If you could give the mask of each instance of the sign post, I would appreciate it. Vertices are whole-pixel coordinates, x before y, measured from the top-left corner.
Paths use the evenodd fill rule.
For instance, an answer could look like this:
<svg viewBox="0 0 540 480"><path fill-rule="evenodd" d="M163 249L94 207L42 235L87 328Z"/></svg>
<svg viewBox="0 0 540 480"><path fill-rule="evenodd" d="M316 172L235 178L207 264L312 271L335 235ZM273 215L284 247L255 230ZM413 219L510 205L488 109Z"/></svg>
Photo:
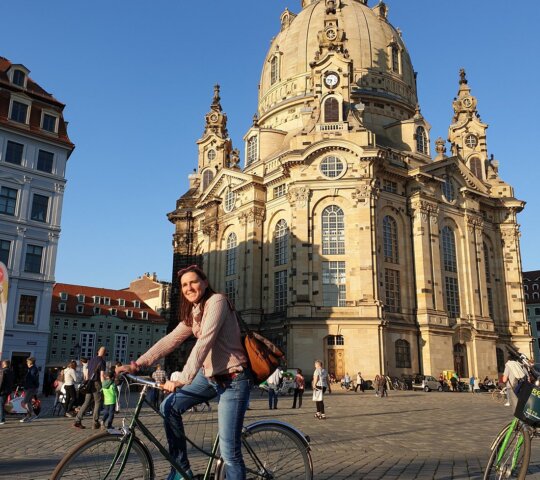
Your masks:
<svg viewBox="0 0 540 480"><path fill-rule="evenodd" d="M8 292L9 281L7 269L3 262L0 262L0 358L2 358L4 338L6 323L7 312Z"/></svg>

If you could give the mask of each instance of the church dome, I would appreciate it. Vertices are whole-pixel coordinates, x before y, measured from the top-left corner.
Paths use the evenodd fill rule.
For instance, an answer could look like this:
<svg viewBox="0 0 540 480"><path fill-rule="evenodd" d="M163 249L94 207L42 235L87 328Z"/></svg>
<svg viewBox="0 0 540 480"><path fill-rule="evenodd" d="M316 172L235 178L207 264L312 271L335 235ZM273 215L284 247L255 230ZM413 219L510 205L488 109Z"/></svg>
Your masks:
<svg viewBox="0 0 540 480"><path fill-rule="evenodd" d="M292 113L294 107L300 110L314 95L318 85L314 83L314 63L323 52L320 41L329 23L333 18L343 35L342 49L345 56L351 63L351 101L361 101L366 104L386 107L377 120L379 125L407 119L414 115L417 102L415 75L408 52L402 40L400 32L389 23L387 18L388 8L382 1L372 8L367 5L367 0L303 0L303 9L296 15L286 9L281 16L281 30L273 40L263 66L259 94L259 115L260 125L290 131L299 125L284 112Z"/></svg>

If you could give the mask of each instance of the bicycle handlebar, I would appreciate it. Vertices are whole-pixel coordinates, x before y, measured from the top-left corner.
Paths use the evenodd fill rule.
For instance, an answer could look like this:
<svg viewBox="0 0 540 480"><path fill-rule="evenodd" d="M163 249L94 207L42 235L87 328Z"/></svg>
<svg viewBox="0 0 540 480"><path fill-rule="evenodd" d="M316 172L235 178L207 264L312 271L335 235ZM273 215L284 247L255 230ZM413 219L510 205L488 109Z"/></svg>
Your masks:
<svg viewBox="0 0 540 480"><path fill-rule="evenodd" d="M121 375L129 379L131 383L136 383L145 385L154 388L158 389L161 388L161 384L157 383L158 382L153 381L127 373L122 373Z"/></svg>

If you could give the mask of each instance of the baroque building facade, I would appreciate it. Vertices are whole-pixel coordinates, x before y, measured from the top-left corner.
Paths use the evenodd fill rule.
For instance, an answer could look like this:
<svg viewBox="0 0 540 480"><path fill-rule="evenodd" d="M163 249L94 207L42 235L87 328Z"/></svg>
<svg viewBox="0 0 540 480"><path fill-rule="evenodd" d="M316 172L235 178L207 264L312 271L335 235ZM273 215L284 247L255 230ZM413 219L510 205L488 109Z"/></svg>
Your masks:
<svg viewBox="0 0 540 480"><path fill-rule="evenodd" d="M189 178L189 188L168 216L175 225L173 273L187 264L200 263L206 271L213 287L227 294L246 320L285 349L289 366L311 370L314 358L321 358L329 371L339 375L360 370L367 379L378 373L393 375L420 373L437 375L444 370L456 370L460 376L494 376L503 368L509 342L529 354L530 342L523 300L517 214L525 204L514 197L513 188L499 177L497 161L488 154L486 124L481 121L465 72L461 69L448 138L450 149L447 155L445 139L435 139L435 153L430 152L430 126L419 109L414 68L400 33L388 21L388 7L382 1L372 8L366 0L303 0L298 15L286 9L280 17L280 30L272 42L262 68L257 113L245 137L245 161L240 166L240 155L229 137L218 85L198 145L198 168ZM177 280L173 274L172 320L179 293Z"/></svg>
<svg viewBox="0 0 540 480"><path fill-rule="evenodd" d="M67 163L74 147L68 136L66 123L63 116L64 105L46 91L29 76L30 71L23 64L15 64L0 56L0 260L6 265L9 275L8 301L5 325L0 325L0 357L11 360L16 372L26 370L26 357L34 356L42 374L46 360L49 335L49 321L64 194Z"/></svg>

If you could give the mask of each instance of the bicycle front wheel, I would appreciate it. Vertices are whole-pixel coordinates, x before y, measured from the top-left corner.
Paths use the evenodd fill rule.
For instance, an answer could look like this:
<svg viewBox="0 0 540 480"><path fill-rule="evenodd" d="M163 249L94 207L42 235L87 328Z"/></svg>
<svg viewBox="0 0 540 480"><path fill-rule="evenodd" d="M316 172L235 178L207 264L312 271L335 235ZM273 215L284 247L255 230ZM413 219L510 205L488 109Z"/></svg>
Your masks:
<svg viewBox="0 0 540 480"><path fill-rule="evenodd" d="M120 472L127 446L121 435L111 435L107 431L88 438L74 447L71 451L67 453L58 465L51 476L51 480L64 479L97 480L116 479ZM152 460L147 449L136 437L132 445L124 467L119 478L123 480L133 480L137 479L150 480L154 479Z"/></svg>
<svg viewBox="0 0 540 480"><path fill-rule="evenodd" d="M511 433L505 446L505 439L509 431L513 426L513 421L503 429L499 435L493 447L483 479L488 480L515 478L519 480L525 480L530 460L531 450L531 437L527 430L518 424Z"/></svg>
<svg viewBox="0 0 540 480"><path fill-rule="evenodd" d="M275 479L284 480L294 479L303 480L313 480L313 474L312 461L308 446L303 442L298 433L282 425L264 422L247 428L242 440L243 446L242 450L247 472L247 480ZM221 461L217 468L215 476L216 480L222 480L226 479L225 467Z"/></svg>

